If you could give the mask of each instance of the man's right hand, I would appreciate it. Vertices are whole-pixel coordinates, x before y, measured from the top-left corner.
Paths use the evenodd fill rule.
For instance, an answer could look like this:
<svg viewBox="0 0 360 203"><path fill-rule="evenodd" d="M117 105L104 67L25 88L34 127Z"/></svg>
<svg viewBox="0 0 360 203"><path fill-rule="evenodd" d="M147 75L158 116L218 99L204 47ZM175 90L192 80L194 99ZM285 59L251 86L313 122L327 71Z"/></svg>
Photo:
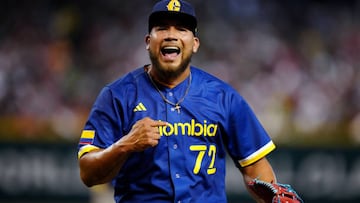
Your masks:
<svg viewBox="0 0 360 203"><path fill-rule="evenodd" d="M148 117L146 117L136 122L132 127L131 131L125 136L118 141L119 142L123 145L131 145L130 147L131 151L138 152L143 151L148 148L150 147L154 147L158 144L161 137L159 130L159 126L166 126L168 122L154 120Z"/></svg>

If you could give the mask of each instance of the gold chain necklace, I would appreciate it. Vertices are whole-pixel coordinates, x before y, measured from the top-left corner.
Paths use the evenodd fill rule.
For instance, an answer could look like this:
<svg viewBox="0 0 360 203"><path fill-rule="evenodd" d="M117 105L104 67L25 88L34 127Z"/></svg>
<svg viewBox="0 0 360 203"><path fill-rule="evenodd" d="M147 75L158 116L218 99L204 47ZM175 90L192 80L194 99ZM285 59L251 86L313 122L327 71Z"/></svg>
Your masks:
<svg viewBox="0 0 360 203"><path fill-rule="evenodd" d="M179 99L177 103L172 102L165 97L156 84L153 80L150 74L150 68L148 72L147 70L147 73L151 82L156 89L157 91L165 102L174 106L174 108L180 115L180 110L181 106L180 105L184 100L189 91L192 79L191 70L189 76L188 85L186 90L182 98Z"/></svg>

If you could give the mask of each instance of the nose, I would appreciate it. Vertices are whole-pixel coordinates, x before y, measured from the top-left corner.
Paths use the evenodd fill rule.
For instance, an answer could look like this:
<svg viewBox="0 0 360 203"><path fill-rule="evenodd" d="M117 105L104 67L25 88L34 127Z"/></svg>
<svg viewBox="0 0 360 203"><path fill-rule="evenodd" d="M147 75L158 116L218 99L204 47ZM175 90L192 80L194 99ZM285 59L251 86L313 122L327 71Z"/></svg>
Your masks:
<svg viewBox="0 0 360 203"><path fill-rule="evenodd" d="M166 38L164 39L167 41L176 41L177 39L177 30L175 26L169 26Z"/></svg>

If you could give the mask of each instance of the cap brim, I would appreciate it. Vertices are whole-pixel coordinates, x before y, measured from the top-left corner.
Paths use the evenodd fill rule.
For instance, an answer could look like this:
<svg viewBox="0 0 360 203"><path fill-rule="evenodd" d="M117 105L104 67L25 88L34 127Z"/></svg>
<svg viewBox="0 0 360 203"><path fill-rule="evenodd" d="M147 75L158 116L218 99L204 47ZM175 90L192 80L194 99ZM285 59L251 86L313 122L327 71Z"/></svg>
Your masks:
<svg viewBox="0 0 360 203"><path fill-rule="evenodd" d="M164 21L173 20L177 22L179 22L179 24L185 27L195 33L196 31L197 25L197 21L195 17L184 13L169 11L160 11L152 13L149 17L149 33L153 27L156 26L161 25Z"/></svg>

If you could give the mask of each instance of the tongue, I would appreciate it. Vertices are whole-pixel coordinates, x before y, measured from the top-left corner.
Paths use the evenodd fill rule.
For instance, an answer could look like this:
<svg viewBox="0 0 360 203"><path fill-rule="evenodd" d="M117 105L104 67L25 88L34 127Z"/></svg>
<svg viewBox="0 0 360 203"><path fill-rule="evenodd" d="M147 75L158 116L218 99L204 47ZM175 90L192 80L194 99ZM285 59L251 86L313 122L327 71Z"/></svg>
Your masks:
<svg viewBox="0 0 360 203"><path fill-rule="evenodd" d="M175 59L178 55L178 54L174 52L175 53L168 53L164 54L164 58L166 59L171 60Z"/></svg>

